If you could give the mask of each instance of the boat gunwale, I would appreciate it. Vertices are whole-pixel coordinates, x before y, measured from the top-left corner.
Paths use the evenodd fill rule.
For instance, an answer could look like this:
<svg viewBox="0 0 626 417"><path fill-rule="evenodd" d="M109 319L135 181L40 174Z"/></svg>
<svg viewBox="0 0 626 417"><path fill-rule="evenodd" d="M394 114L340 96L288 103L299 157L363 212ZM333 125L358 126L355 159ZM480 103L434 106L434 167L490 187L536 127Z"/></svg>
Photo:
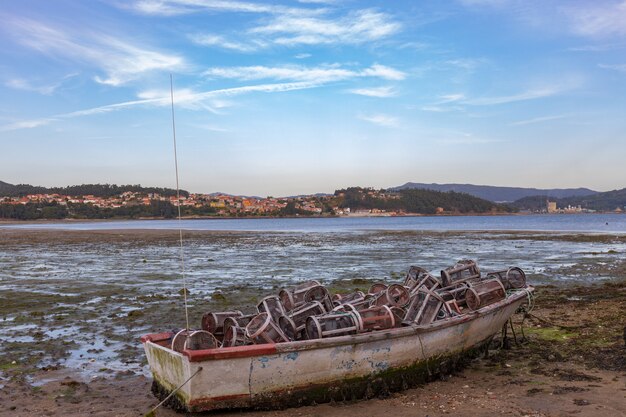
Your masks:
<svg viewBox="0 0 626 417"><path fill-rule="evenodd" d="M418 335L462 324L477 319L518 301L534 290L533 286L526 286L524 290L511 294L507 298L477 310L459 316L437 321L426 325L413 325L405 327L373 332L322 339L285 342L277 344L263 344L199 350L183 350L180 354L158 343L170 339L173 333L161 333L149 334L141 337L142 343L155 345L169 352L187 357L189 362L196 362L261 356L280 353L285 353L337 346L353 345L405 337L414 334Z"/></svg>

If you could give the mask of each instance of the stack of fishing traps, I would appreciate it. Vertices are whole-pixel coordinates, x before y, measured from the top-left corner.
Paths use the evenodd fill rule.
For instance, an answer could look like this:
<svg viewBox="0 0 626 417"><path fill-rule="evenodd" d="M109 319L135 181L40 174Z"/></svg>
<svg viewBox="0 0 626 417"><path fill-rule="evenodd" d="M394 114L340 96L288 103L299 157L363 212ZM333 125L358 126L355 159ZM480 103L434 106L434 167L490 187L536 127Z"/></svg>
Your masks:
<svg viewBox="0 0 626 417"><path fill-rule="evenodd" d="M482 275L476 263L471 260L462 260L453 266L442 270L440 278L435 277L423 268L411 266L402 284L377 283L372 285L367 293L356 291L352 293L331 295L327 289L317 281L313 280L304 282L294 287L281 289L278 295L267 296L259 301L256 314L246 315L239 310L220 312L207 312L202 318L202 330L182 330L173 338L172 347L175 351L233 347L254 344L277 343L335 337L415 325L425 325L471 312L505 299L508 291L526 287L526 276L520 268L514 267Z"/></svg>

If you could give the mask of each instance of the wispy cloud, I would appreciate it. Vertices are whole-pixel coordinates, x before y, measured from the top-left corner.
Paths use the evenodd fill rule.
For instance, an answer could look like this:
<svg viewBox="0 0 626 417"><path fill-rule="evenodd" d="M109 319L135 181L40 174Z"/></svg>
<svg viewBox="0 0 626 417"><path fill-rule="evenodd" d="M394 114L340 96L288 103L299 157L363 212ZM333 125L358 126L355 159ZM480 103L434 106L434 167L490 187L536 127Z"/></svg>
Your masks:
<svg viewBox="0 0 626 417"><path fill-rule="evenodd" d="M69 77L65 77L63 80L50 84L37 83L32 81L21 78L14 78L10 79L5 82L5 86L15 89L20 90L38 93L44 95L51 95L62 85L64 80ZM74 76L75 74L70 75Z"/></svg>
<svg viewBox="0 0 626 417"><path fill-rule="evenodd" d="M448 94L439 96L439 100L436 104L442 104L461 101L465 99L465 95L462 93L450 93L452 94Z"/></svg>
<svg viewBox="0 0 626 417"><path fill-rule="evenodd" d="M530 100L549 97L556 95L562 92L562 89L554 87L542 88L529 90L516 94L505 96L483 97L463 100L463 103L472 105L481 106L497 105Z"/></svg>
<svg viewBox="0 0 626 417"><path fill-rule="evenodd" d="M286 11L279 8L267 10L268 18L240 33L232 34L228 37L211 34L193 35L193 39L200 45L219 47L245 52L256 51L274 46L289 47L304 45L337 45L350 44L355 45L379 41L389 37L400 31L402 26L391 15L372 9L356 10L343 15L336 9L299 9Z"/></svg>
<svg viewBox="0 0 626 417"><path fill-rule="evenodd" d="M139 0L127 5L121 7L129 8L137 12L144 14L169 16L194 13L205 11L232 12L241 13L285 13L292 12L297 9L290 8L282 6L232 0Z"/></svg>
<svg viewBox="0 0 626 417"><path fill-rule="evenodd" d="M94 80L100 83L114 86L118 86L140 77L148 72L158 70L168 71L181 69L186 65L183 57L177 55L164 53L151 49L139 46L120 38L116 38L106 34L87 31L68 32L31 19L11 18L4 22L13 37L20 43L25 46L58 59L65 59L93 66L107 75L95 76Z"/></svg>
<svg viewBox="0 0 626 417"><path fill-rule="evenodd" d="M387 14L371 9L354 11L343 17L338 18L309 16L295 16L283 14L276 16L266 24L252 29L248 32L253 34L270 35L274 36L273 43L290 46L297 45L342 44L359 44L384 38L396 33L401 29L401 25Z"/></svg>
<svg viewBox="0 0 626 417"><path fill-rule="evenodd" d="M567 48L568 51L577 52L601 52L626 48L626 44L612 43L607 44L584 45L573 47Z"/></svg>
<svg viewBox="0 0 626 417"><path fill-rule="evenodd" d="M361 77L368 77L379 78L389 80L401 80L405 78L406 74L398 70L378 64L373 65L367 68L359 70L348 69L336 64L334 65L316 67L294 66L273 67L259 66L235 67L220 67L210 68L203 74L208 77L237 79L243 81L269 79L299 81L311 81L321 83L329 82Z"/></svg>
<svg viewBox="0 0 626 417"><path fill-rule="evenodd" d="M572 31L580 35L598 37L621 35L626 35L626 0L608 2L604 1L590 2L583 5L577 3L564 9L566 15L570 18Z"/></svg>
<svg viewBox="0 0 626 417"><path fill-rule="evenodd" d="M296 55L295 54L294 58L299 59L304 59L308 58L312 56L310 53L300 53Z"/></svg>
<svg viewBox="0 0 626 417"><path fill-rule="evenodd" d="M480 58L460 58L456 59L445 61L446 65L447 64L454 67L460 68L467 71L473 71L487 62L487 60Z"/></svg>
<svg viewBox="0 0 626 417"><path fill-rule="evenodd" d="M613 70L622 72L626 72L626 64L600 64L598 65L600 68Z"/></svg>
<svg viewBox="0 0 626 417"><path fill-rule="evenodd" d="M150 90L141 94L145 98L75 111L37 119L20 121L0 126L0 131L8 131L38 127L62 120L107 113L134 107L150 105L157 106L169 106L171 100L168 92L162 92L162 97ZM223 97L227 97L256 92L270 93L285 92L320 87L317 83L307 82L265 84L214 90L202 92L193 92L189 90L176 90L174 94L177 104L191 108L203 108L202 103L206 100L213 100Z"/></svg>
<svg viewBox="0 0 626 417"><path fill-rule="evenodd" d="M188 36L195 44L203 46L215 46L226 49L242 52L253 52L259 49L267 46L267 43L257 40L246 43L229 40L222 36L213 34L196 34Z"/></svg>
<svg viewBox="0 0 626 417"><path fill-rule="evenodd" d="M381 86L383 87L367 88L361 88L348 90L349 93L360 95L372 97L383 98L395 97L397 94L396 90L390 86Z"/></svg>
<svg viewBox="0 0 626 417"><path fill-rule="evenodd" d="M428 106L423 106L420 108L423 112L424 111L439 113L449 112L456 111L464 111L463 107L459 106L450 106L430 105L426 105Z"/></svg>
<svg viewBox="0 0 626 417"><path fill-rule="evenodd" d="M552 116L546 116L533 118L516 122L510 123L510 126L520 126L532 124L545 122L548 121L562 119L568 117L567 115L554 115Z"/></svg>
<svg viewBox="0 0 626 417"><path fill-rule="evenodd" d="M399 127L399 121L397 117L386 114L379 113L377 114L361 114L357 116L361 120L366 121L370 123L385 127Z"/></svg>

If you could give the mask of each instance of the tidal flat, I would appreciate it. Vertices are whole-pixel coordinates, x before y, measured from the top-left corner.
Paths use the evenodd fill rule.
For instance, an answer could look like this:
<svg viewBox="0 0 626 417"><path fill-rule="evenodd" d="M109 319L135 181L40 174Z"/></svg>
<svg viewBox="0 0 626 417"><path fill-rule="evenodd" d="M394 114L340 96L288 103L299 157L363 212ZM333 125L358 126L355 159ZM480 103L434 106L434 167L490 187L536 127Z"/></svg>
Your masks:
<svg viewBox="0 0 626 417"><path fill-rule="evenodd" d="M496 368L524 380L499 362L527 358L534 379L550 378L559 361L569 361L607 372L615 372L623 389L624 357L623 334L626 306L626 235L519 232L444 232L368 231L337 233L258 232L216 232L184 231L185 280L187 284L191 327L199 327L203 312L238 308L251 313L260 296L276 293L280 288L303 280L317 279L336 291L367 289L374 281L401 281L411 264L436 272L460 259L475 259L485 272L517 265L526 271L530 284L540 286L535 304L546 312L526 321L528 337L533 343L513 348L518 358L508 358L512 351L503 351L492 357ZM3 399L0 413L14 411L19 415L29 415L34 399L55 397L55 404L64 403L58 414L69 412L69 404L90 405L88 390L122 390L134 381L134 391L150 377L139 341L140 335L184 327L181 266L178 231L158 230L62 231L48 230L0 230L0 385ZM154 403L147 388L126 405L143 409ZM551 390L543 386L531 388L527 383L524 392L532 390L533 402ZM557 386L574 396L590 387ZM29 404L8 391L33 394ZM626 414L625 391L620 389L617 399L623 400ZM116 415L138 415L120 408ZM578 314L587 308L587 318ZM40 395L50 389L51 395ZM435 409L428 415L439 415Z"/></svg>

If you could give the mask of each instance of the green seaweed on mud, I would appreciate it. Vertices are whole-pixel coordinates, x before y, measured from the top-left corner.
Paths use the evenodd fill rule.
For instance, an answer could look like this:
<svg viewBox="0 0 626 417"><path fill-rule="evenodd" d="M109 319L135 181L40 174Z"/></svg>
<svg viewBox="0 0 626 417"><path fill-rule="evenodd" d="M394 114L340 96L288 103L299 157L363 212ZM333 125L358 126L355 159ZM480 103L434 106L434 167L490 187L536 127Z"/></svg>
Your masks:
<svg viewBox="0 0 626 417"><path fill-rule="evenodd" d="M533 335L545 342L564 341L571 339L577 335L577 333L557 327L530 327L525 330L526 334Z"/></svg>

